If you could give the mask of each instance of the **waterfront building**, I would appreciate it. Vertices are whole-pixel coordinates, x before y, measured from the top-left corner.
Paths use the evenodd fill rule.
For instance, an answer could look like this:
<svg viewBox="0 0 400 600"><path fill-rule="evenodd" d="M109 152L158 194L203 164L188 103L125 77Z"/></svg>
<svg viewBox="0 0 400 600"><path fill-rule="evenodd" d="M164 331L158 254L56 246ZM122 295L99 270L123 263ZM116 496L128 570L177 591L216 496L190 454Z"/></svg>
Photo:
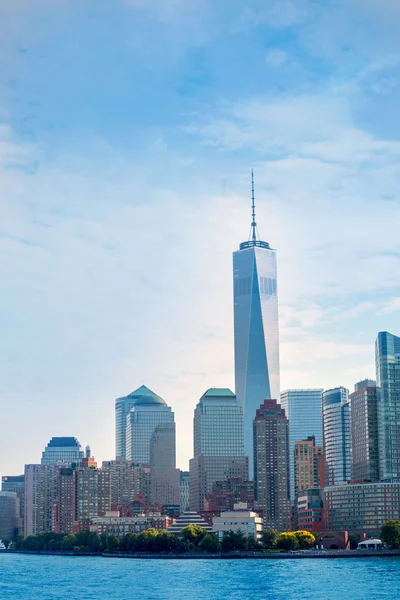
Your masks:
<svg viewBox="0 0 400 600"><path fill-rule="evenodd" d="M4 542L10 542L15 540L19 532L21 527L19 499L16 492L2 491L0 493L0 539Z"/></svg>
<svg viewBox="0 0 400 600"><path fill-rule="evenodd" d="M344 530L357 533L365 533L373 536L378 534L383 525L387 520L400 520L400 482L379 482L373 483L336 485L324 488L325 529L336 530Z"/></svg>
<svg viewBox="0 0 400 600"><path fill-rule="evenodd" d="M281 407L285 410L285 414L289 421L289 447L290 469L290 495L293 500L295 496L294 453L296 442L307 439L310 436L314 436L316 445L318 447L323 445L322 423L322 397L323 389L292 389L282 392L280 399Z"/></svg>
<svg viewBox="0 0 400 600"><path fill-rule="evenodd" d="M53 437L48 444L42 454L41 465L49 465L58 463L63 464L80 463L84 456L81 446L75 437Z"/></svg>
<svg viewBox="0 0 400 600"><path fill-rule="evenodd" d="M25 466L25 500L24 533L25 537L36 533L49 532L53 530L53 511L54 505L57 499L58 487L58 477L60 466L59 464L30 464Z"/></svg>
<svg viewBox="0 0 400 600"><path fill-rule="evenodd" d="M151 485L151 501L152 505L169 506L176 506L179 512L180 498L180 473L176 466L176 440L175 423L170 422L157 425L151 437L150 444L150 463Z"/></svg>
<svg viewBox="0 0 400 600"><path fill-rule="evenodd" d="M100 535L104 534L111 535L121 538L130 533L140 534L148 529L153 528L159 530L165 530L173 523L173 519L159 513L155 513L148 515L142 515L127 517L121 517L119 511L108 511L103 517L96 517L91 520L90 530L96 532Z"/></svg>
<svg viewBox="0 0 400 600"><path fill-rule="evenodd" d="M222 512L219 517L214 517L213 522L213 532L217 534L218 538L222 540L225 533L232 531L233 533L242 532L246 538L252 536L256 540L260 540L262 536L263 526L263 519L255 512L249 510L246 503L238 503L234 505L233 510Z"/></svg>
<svg viewBox="0 0 400 600"><path fill-rule="evenodd" d="M76 505L75 506L75 522L78 522L81 529L85 523L89 523L93 517L104 516L111 508L110 474L107 470L98 469L92 466L87 466L84 464L75 470Z"/></svg>
<svg viewBox="0 0 400 600"><path fill-rule="evenodd" d="M245 503L251 511L253 510L255 505L254 500L254 481L245 481L239 478L229 478L229 479L215 482L212 487L210 494L207 496L206 507L207 511L213 514L233 510L234 505L240 503Z"/></svg>
<svg viewBox="0 0 400 600"><path fill-rule="evenodd" d="M12 476L2 476L2 484L1 491L8 492L15 492L19 498L20 512L21 527L21 531L23 531L24 523L24 509L25 481L23 473L22 475Z"/></svg>
<svg viewBox="0 0 400 600"><path fill-rule="evenodd" d="M378 431L378 392L375 381L371 380L364 380L355 384L355 391L349 395L351 414L352 461L352 481L367 481L374 482L379 481L379 454Z"/></svg>
<svg viewBox="0 0 400 600"><path fill-rule="evenodd" d="M350 403L348 397L348 390L343 387L323 391L322 403L323 409L323 426L325 469L325 485L339 485L350 480L352 476L351 471L352 462L351 439L350 412Z"/></svg>
<svg viewBox="0 0 400 600"><path fill-rule="evenodd" d="M197 525L201 527L207 531L207 533L212 533L212 526L207 523L197 512L193 511L186 511L181 514L177 520L168 527L168 532L179 535L182 529L183 529L189 525Z"/></svg>
<svg viewBox="0 0 400 600"><path fill-rule="evenodd" d="M174 424L174 414L171 409L162 398L144 386L133 392L134 400L131 408L126 418L126 458L136 463L149 465L150 461L150 443L151 437L158 424L170 422Z"/></svg>
<svg viewBox="0 0 400 600"><path fill-rule="evenodd" d="M243 410L235 395L227 388L210 388L201 398L194 411L194 457L190 461L189 498L190 510L200 512L205 510L206 497L210 492L215 481L221 481L232 477L240 478L244 480L248 480L248 459L244 455L243 428Z"/></svg>
<svg viewBox="0 0 400 600"><path fill-rule="evenodd" d="M125 457L121 456L116 459L111 461L103 461L102 466L102 471L109 471L111 496L111 506L116 510L120 510L115 507L126 507L134 503L140 498L144 498L145 505L150 503L150 496L149 492L150 484L150 468L128 460Z"/></svg>
<svg viewBox="0 0 400 600"><path fill-rule="evenodd" d="M279 340L276 251L266 242L259 239L255 216L254 181L252 175L252 220L249 240L240 244L239 249L233 253L234 319L235 379L235 388L237 397L244 410L244 433L245 455L249 457L250 473L251 479L253 472L253 455L252 426L256 411L265 398L280 398Z"/></svg>
<svg viewBox="0 0 400 600"><path fill-rule="evenodd" d="M294 498L302 491L311 488L324 488L324 462L323 447L316 445L314 436L309 436L307 439L295 442L293 458L294 472Z"/></svg>
<svg viewBox="0 0 400 600"><path fill-rule="evenodd" d="M62 534L68 534L73 532L73 526L76 519L76 486L75 469L71 467L61 467L58 474L57 491L57 498L54 505L53 530L55 533Z"/></svg>
<svg viewBox="0 0 400 600"><path fill-rule="evenodd" d="M324 509L324 490L321 488L311 488L300 491L296 496L294 503L294 522L295 530L305 530L314 533L319 533L325 530Z"/></svg>
<svg viewBox="0 0 400 600"><path fill-rule="evenodd" d="M375 347L376 369L378 392L378 426L379 448L379 465L380 479L386 481L400 481L400 475L400 358L400 338L387 332L379 332Z"/></svg>
<svg viewBox="0 0 400 600"><path fill-rule="evenodd" d="M291 509L289 491L289 443L288 420L283 409L276 400L268 399L258 409L253 423L254 439L254 479L256 508L263 511L264 521L264 528L276 528L279 532L290 530L291 522Z"/></svg>
<svg viewBox="0 0 400 600"><path fill-rule="evenodd" d="M180 471L180 508L181 512L189 511L189 471Z"/></svg>

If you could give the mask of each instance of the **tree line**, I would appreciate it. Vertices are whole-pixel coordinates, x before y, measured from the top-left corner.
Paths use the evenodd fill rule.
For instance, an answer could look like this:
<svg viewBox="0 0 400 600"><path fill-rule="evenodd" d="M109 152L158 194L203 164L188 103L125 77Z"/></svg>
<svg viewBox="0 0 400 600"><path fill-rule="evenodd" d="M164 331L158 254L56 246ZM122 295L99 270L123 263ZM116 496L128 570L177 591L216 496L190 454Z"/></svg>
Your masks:
<svg viewBox="0 0 400 600"><path fill-rule="evenodd" d="M85 531L74 534L57 534L49 532L31 535L25 538L20 534L13 546L16 550L45 551L65 551L99 553L103 552L152 553L166 552L170 553L203 552L215 553L237 551L290 550L310 548L314 546L315 540L313 535L305 531L278 534L274 529L268 529L264 531L260 540L256 540L253 536L246 537L242 531L235 532L229 531L224 533L221 541L215 533L209 533L198 525L189 525L181 530L179 535L172 534L165 530L158 530L151 528L139 534L129 533L120 538L113 535L99 534L95 532Z"/></svg>

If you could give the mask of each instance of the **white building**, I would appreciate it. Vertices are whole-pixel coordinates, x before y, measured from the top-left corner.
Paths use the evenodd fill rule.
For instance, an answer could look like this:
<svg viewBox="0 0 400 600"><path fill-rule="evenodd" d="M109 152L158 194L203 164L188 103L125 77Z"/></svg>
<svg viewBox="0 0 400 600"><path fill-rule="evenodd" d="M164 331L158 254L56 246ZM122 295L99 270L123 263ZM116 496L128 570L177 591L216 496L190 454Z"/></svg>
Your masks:
<svg viewBox="0 0 400 600"><path fill-rule="evenodd" d="M213 522L213 532L217 534L220 540L223 538L224 533L230 531L237 532L241 531L247 537L252 536L257 540L261 539L263 528L263 519L256 513L248 510L246 503L239 503L234 505L234 510L232 511L221 512L220 517L214 517Z"/></svg>

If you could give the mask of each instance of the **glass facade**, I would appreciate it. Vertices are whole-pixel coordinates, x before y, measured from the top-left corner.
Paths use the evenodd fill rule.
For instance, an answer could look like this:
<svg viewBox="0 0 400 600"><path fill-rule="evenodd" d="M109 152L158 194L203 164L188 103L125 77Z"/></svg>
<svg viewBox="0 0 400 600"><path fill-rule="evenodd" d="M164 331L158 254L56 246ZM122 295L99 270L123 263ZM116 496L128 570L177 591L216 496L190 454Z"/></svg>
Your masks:
<svg viewBox="0 0 400 600"><path fill-rule="evenodd" d="M126 458L136 463L143 464L150 464L150 443L152 435L159 424L170 422L174 423L174 414L162 398L145 388L148 392L141 395L137 394L133 405L126 418Z"/></svg>
<svg viewBox="0 0 400 600"><path fill-rule="evenodd" d="M325 459L325 485L338 485L346 482L351 479L352 454L351 447L350 404L348 397L348 390L343 387L339 387L323 392L322 400L323 420L324 453Z"/></svg>
<svg viewBox="0 0 400 600"><path fill-rule="evenodd" d="M73 437L53 437L48 444L42 454L41 464L44 465L58 464L56 463L70 464L74 462L78 463L85 457L80 444L77 439Z"/></svg>
<svg viewBox="0 0 400 600"><path fill-rule="evenodd" d="M351 411L352 455L352 480L369 481L374 482L379 480L379 457L378 434L378 415L377 394L376 381L366 380L355 384L355 391L349 395Z"/></svg>
<svg viewBox="0 0 400 600"><path fill-rule="evenodd" d="M379 450L379 463L380 479L385 481L400 480L400 338L387 332L380 332L377 337L375 349L377 382L378 390L378 428Z"/></svg>
<svg viewBox="0 0 400 600"><path fill-rule="evenodd" d="M245 454L249 456L250 474L252 474L253 453L252 426L256 411L265 398L280 399L279 341L276 251L270 248L267 242L254 241L241 244L240 249L233 253L234 304L235 375L235 386L237 397L244 409L244 428Z"/></svg>
<svg viewBox="0 0 400 600"><path fill-rule="evenodd" d="M221 388L210 388L202 397L196 407L194 415L194 457L190 462L190 508L195 511L204 510L206 497L211 491L213 484L217 481L222 481L232 477L240 478L244 480L248 480L248 459L244 455L243 426L243 410L235 395L229 389Z"/></svg>
<svg viewBox="0 0 400 600"><path fill-rule="evenodd" d="M322 397L323 389L293 389L282 392L280 399L280 403L289 421L289 448L290 470L290 488L291 498L294 499L294 455L295 443L306 439L311 436L314 436L316 446L322 446L323 441L322 428Z"/></svg>

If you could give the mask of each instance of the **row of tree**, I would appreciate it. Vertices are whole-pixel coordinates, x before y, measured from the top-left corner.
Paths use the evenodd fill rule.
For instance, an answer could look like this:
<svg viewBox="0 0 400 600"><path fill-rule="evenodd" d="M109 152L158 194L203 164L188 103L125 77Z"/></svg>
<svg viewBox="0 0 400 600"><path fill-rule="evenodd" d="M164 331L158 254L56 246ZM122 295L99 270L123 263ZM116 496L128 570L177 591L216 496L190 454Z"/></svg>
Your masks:
<svg viewBox="0 0 400 600"><path fill-rule="evenodd" d="M149 529L139 534L129 533L121 538L111 535L100 535L95 532L84 531L74 534L65 534L45 533L32 535L25 538L20 534L14 546L18 550L45 551L106 552L148 552L152 553L167 552L183 553L193 551L216 553L217 552L277 550L290 550L310 548L314 546L315 540L313 535L305 531L278 534L273 528L265 530L260 541L251 536L247 537L241 531L237 532L230 531L226 532L221 541L214 533L209 533L198 525L190 525L182 529L179 536L170 533L166 530Z"/></svg>

